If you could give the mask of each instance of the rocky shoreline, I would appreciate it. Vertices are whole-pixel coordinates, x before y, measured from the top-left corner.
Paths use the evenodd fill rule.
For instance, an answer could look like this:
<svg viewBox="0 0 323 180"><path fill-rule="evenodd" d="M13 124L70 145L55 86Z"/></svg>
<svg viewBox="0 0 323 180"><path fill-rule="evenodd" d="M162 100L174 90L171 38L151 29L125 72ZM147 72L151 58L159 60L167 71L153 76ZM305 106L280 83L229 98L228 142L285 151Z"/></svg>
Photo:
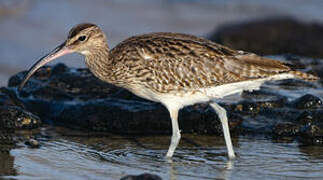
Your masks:
<svg viewBox="0 0 323 180"><path fill-rule="evenodd" d="M80 69L70 68L63 64L43 67L31 78L22 91L18 92L17 87L21 81L26 71L18 73L9 79L8 87L0 87L0 153L7 153L16 145L15 131L39 129L44 124L59 126L90 132L104 132L128 135L134 135L171 134L171 123L168 112L162 105L142 99L125 90L100 81L91 74L88 69ZM299 80L284 80L267 84L260 91L242 93L237 101L225 101L220 103L226 108L228 113L230 130L233 136L244 135L265 135L275 138L290 138L299 140L302 144L323 145L323 130L322 79L318 82L306 82ZM222 136L222 129L216 113L206 104L199 104L187 107L180 111L179 122L182 133L209 134ZM283 55L276 55L275 58L285 61L304 71L314 73L323 79L323 59L309 58L309 52L314 57L322 57L320 53L315 54L310 50L305 53L301 52L301 55L308 55L307 59L298 56L289 54ZM227 34L216 33L223 43L226 43L224 36L236 37L238 33L247 33L243 31L234 31L235 35L227 32ZM280 50L262 51L258 53L275 54L288 51ZM31 146L35 143L31 137L25 141ZM230 41L229 46L234 47L235 41ZM323 52L320 47L316 47L318 52ZM239 49L244 48L237 43ZM239 27L245 28L246 24ZM281 21L276 23L281 25Z"/></svg>

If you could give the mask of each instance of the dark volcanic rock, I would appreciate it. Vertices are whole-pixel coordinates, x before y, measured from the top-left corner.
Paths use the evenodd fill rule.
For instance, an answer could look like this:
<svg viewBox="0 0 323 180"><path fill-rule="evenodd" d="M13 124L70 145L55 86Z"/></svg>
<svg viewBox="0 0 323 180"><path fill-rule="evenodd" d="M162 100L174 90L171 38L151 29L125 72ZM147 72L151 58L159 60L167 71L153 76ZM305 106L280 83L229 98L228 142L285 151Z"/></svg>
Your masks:
<svg viewBox="0 0 323 180"><path fill-rule="evenodd" d="M41 122L39 118L27 110L24 102L17 95L15 90L14 89L6 88L2 87L1 89L0 87L0 130L8 130L8 131L16 129L30 129L39 127L39 126Z"/></svg>
<svg viewBox="0 0 323 180"><path fill-rule="evenodd" d="M19 107L15 106L0 106L0 152L9 152L11 148L13 148L15 144L14 137L13 139L15 130L28 129L32 129L37 128L40 126L41 122L39 118L31 113Z"/></svg>
<svg viewBox="0 0 323 180"><path fill-rule="evenodd" d="M31 148L39 148L40 146L39 142L37 140L33 139L29 139L24 143Z"/></svg>
<svg viewBox="0 0 323 180"><path fill-rule="evenodd" d="M34 98L43 100L52 101L66 101L78 99L81 100L87 100L110 97L118 93L120 89L110 84L103 82L96 78L90 73L88 69L71 69L67 67L63 64L58 64L54 66L45 66L41 68L35 74L27 83L20 94L23 97L28 97L32 95ZM26 71L15 75L9 79L8 86L13 87L18 86L21 81L23 77L27 72Z"/></svg>
<svg viewBox="0 0 323 180"><path fill-rule="evenodd" d="M322 100L319 98L313 95L309 94L307 94L291 102L292 106L298 109L307 109L318 108L322 107Z"/></svg>
<svg viewBox="0 0 323 180"><path fill-rule="evenodd" d="M160 134L171 133L171 123L169 113L166 108L159 104L151 102L138 101L132 100L126 100L114 98L107 98L109 99L96 100L81 104L65 106L61 112L57 116L52 118L56 124L67 126L71 128L78 128L90 130L128 134ZM182 132L187 133L212 134L221 134L222 130L217 116L209 106L205 105L197 105L182 109L179 114L179 122L181 125ZM235 127L239 125L241 119L230 119L230 126L232 131L234 131Z"/></svg>
<svg viewBox="0 0 323 180"><path fill-rule="evenodd" d="M323 145L323 109L314 109L316 110L311 110L305 111L299 116L297 120L302 126L300 129L300 137L301 141L307 144L316 144Z"/></svg>
<svg viewBox="0 0 323 180"><path fill-rule="evenodd" d="M215 31L210 37L211 40L233 48L252 52L263 55L281 54L290 53L303 56L312 57L323 57L323 34L322 36L323 29L323 25L312 23L305 23L289 18L280 17L276 18L266 19L224 26Z"/></svg>
<svg viewBox="0 0 323 180"><path fill-rule="evenodd" d="M18 107L12 107L8 106L10 107L0 107L0 116L1 118L0 123L0 127L2 131L9 131L17 129L33 129L39 127L41 122L39 118L31 113L22 109Z"/></svg>
<svg viewBox="0 0 323 180"><path fill-rule="evenodd" d="M13 148L15 144L14 138L13 137L15 130L24 129L32 129L40 127L41 122L39 118L30 112L26 110L24 103L18 97L13 89L5 88L0 88L0 152L9 152L11 148Z"/></svg>
<svg viewBox="0 0 323 180"><path fill-rule="evenodd" d="M151 174L145 173L144 174L138 175L128 175L120 179L121 180L162 180L159 176Z"/></svg>
<svg viewBox="0 0 323 180"><path fill-rule="evenodd" d="M12 133L9 133L5 131L5 132L0 131L0 156L2 152L3 153L9 153L10 150L15 147L15 140L13 138Z"/></svg>
<svg viewBox="0 0 323 180"><path fill-rule="evenodd" d="M15 131L23 129L31 129L39 127L41 122L39 118L26 110L23 101L20 100L13 89L5 88L0 88L0 176L17 175L16 171L14 167L14 157L9 154L10 150L14 148L17 140L16 141Z"/></svg>
<svg viewBox="0 0 323 180"><path fill-rule="evenodd" d="M14 90L3 87L1 88L0 89L0 107L3 106L16 106L21 108L25 108L24 104L17 96L16 92Z"/></svg>
<svg viewBox="0 0 323 180"><path fill-rule="evenodd" d="M274 97L270 98L272 99L260 100L243 100L235 104L232 104L229 109L236 113L249 114L258 114L262 112L268 112L265 110L276 108L280 108L285 106L287 101L286 97L278 96Z"/></svg>
<svg viewBox="0 0 323 180"><path fill-rule="evenodd" d="M50 67L46 66L33 76L28 84L18 96L28 110L37 115L45 122L84 131L109 132L124 134L171 134L171 124L169 113L165 107L160 104L142 99L124 90L96 79L87 69L71 69L62 64ZM305 95L290 102L286 92L292 93L298 90L322 88L316 83L306 82L299 80L286 80L268 83L261 90L252 92L243 92L238 102L221 103L228 111L230 129L232 133L270 134L279 137L295 137L302 136L306 140L311 141L316 140L320 135L320 131L313 132L313 128L321 127L318 120L308 126L310 120L304 116L304 111L314 112L322 109L320 98L314 95ZM179 124L183 133L213 134L222 135L222 128L217 116L211 107L206 104L198 104L193 106L185 107L179 114ZM303 61L295 56L282 56L281 59L293 59L291 63L296 62L295 68L306 68L310 63L312 67L322 66L321 62L314 64L314 60ZM10 87L17 87L26 71L12 77L9 82ZM312 119L319 118L316 114Z"/></svg>
<svg viewBox="0 0 323 180"><path fill-rule="evenodd" d="M282 137L283 136L299 136L301 141L306 144L317 144L322 145L323 143L323 109L315 109L313 110L307 110L302 112L297 118L292 121L288 123L279 123L274 126L273 131L273 135Z"/></svg>
<svg viewBox="0 0 323 180"><path fill-rule="evenodd" d="M273 131L274 136L278 136L280 137L285 136L283 137L290 136L294 136L298 135L299 131L300 131L301 127L299 124L291 123L281 123L274 126Z"/></svg>

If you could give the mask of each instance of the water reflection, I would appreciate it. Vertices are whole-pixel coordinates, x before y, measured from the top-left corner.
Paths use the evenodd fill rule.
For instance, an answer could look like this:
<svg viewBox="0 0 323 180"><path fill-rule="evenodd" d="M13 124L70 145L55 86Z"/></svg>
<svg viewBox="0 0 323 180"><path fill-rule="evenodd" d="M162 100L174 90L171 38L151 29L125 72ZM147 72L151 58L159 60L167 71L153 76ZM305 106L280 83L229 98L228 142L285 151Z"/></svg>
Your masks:
<svg viewBox="0 0 323 180"><path fill-rule="evenodd" d="M304 145L299 145L298 147L301 153L305 154L309 159L314 160L321 161L323 158L323 146L316 146L312 145L314 146Z"/></svg>
<svg viewBox="0 0 323 180"><path fill-rule="evenodd" d="M207 177L207 174L203 174L189 175L184 174L184 173L177 170L177 166L178 167L182 165L178 162L174 162L173 159L171 159L167 158L166 160L167 162L169 178L167 179L173 180L182 179L182 176L186 176L186 178L202 178L202 177L206 179L215 179L211 177ZM217 171L218 171L217 179L227 180L231 179L231 173L234 167L234 161L236 160L227 160L224 167L220 168L216 166L214 166L214 170ZM200 165L203 166L202 164ZM200 167L202 168L204 167Z"/></svg>
<svg viewBox="0 0 323 180"><path fill-rule="evenodd" d="M29 149L22 144L20 148L12 149L11 155L1 156L1 173L20 179L32 177L55 179L119 179L128 174L135 174L150 173L159 175L164 179L182 180L201 179L256 179L260 177L305 178L314 178L323 177L323 162L322 147L300 146L296 141L275 141L262 137L254 137L242 136L234 139L234 147L238 156L235 160L228 160L226 154L226 147L222 137L193 135L183 135L183 139L172 160L166 160L165 156L170 138L166 135L160 136L143 136L129 137L107 134L90 134L61 128L45 129L43 135L38 138L42 147L38 149Z"/></svg>
<svg viewBox="0 0 323 180"><path fill-rule="evenodd" d="M14 167L14 159L15 159L14 157L9 154L11 153L5 152L0 152L0 176L13 176L17 175L16 169Z"/></svg>
<svg viewBox="0 0 323 180"><path fill-rule="evenodd" d="M231 172L234 168L233 161L228 161L226 155L226 147L222 137L210 136L188 135L183 136L184 141L180 145L180 147L171 161L167 161L165 156L168 145L170 139L168 135L158 136L149 136L129 137L107 134L94 134L84 133L62 128L52 129L49 127L42 136L37 138L41 144L41 148L37 149L30 149L21 144L19 148L12 150L12 153L15 158L15 167L18 167L17 179L24 177L31 177L35 176L40 177L57 178L59 177L65 179L69 177L80 179L86 179L81 175L85 173L96 179L102 179L108 177L115 177L118 179L127 174L140 174L146 172L156 174L166 179L212 179L217 178L226 179L230 179ZM237 148L237 139L234 139L234 144ZM60 172L59 175L54 172Z"/></svg>
<svg viewBox="0 0 323 180"><path fill-rule="evenodd" d="M13 138L5 131L0 129L0 178L1 180L1 176L11 176L17 175L16 169L14 167L14 163L15 157L10 154L10 150L14 148Z"/></svg>

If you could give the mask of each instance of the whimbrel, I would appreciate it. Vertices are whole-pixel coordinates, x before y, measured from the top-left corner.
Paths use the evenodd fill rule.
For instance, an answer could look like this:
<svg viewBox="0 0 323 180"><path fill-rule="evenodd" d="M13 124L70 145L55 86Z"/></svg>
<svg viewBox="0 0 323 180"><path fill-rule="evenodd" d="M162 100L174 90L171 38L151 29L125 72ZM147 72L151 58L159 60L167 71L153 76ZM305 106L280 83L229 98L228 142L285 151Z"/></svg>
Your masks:
<svg viewBox="0 0 323 180"><path fill-rule="evenodd" d="M172 127L172 133L171 142L166 157L172 157L181 137L178 122L178 111L185 106L191 105L197 103L208 102L217 114L222 124L224 136L229 158L234 158L235 155L231 141L226 110L217 104L217 100L226 96L247 90L250 91L258 89L265 81L295 78L307 80L318 80L316 76L293 70L291 67L278 61L258 56L255 54L241 51L237 51L205 39L190 35L175 33L160 32L141 35L131 37L123 41L110 50L105 34L96 24L78 24L71 29L65 42L60 45L33 65L21 83L19 89L21 89L34 72L47 63L61 56L76 52L85 56L85 61L91 72L98 78L104 81L129 90L136 95L149 100L162 103L169 110Z"/></svg>

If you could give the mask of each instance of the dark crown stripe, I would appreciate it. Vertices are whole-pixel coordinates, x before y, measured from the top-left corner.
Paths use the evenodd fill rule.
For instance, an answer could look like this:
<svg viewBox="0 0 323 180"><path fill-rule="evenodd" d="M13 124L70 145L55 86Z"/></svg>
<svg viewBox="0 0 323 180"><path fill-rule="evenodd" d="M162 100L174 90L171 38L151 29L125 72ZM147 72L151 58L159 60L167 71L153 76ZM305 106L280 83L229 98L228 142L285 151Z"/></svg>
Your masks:
<svg viewBox="0 0 323 180"><path fill-rule="evenodd" d="M84 30L85 29L92 27L98 27L94 24L88 23L83 23L85 24L80 24L75 26L71 29L69 33L68 38L71 38L78 34L80 32Z"/></svg>

